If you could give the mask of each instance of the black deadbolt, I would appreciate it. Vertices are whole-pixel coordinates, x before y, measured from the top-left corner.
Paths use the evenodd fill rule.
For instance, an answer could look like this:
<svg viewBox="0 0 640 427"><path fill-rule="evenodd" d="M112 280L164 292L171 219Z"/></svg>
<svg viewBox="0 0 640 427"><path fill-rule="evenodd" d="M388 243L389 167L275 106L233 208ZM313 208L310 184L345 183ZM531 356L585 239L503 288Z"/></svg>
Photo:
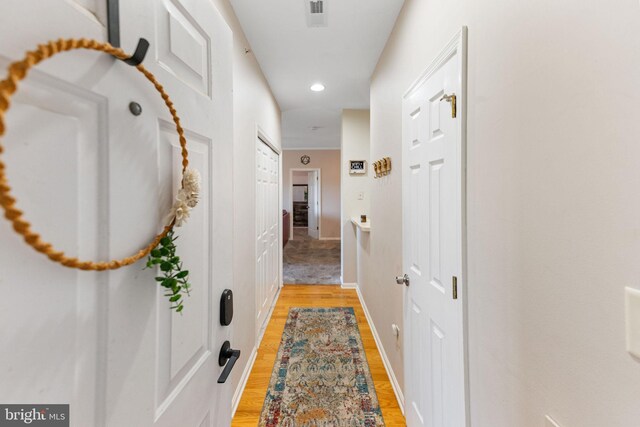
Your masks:
<svg viewBox="0 0 640 427"><path fill-rule="evenodd" d="M223 291L220 302L220 321L221 325L226 326L230 325L233 318L233 293L229 288Z"/></svg>

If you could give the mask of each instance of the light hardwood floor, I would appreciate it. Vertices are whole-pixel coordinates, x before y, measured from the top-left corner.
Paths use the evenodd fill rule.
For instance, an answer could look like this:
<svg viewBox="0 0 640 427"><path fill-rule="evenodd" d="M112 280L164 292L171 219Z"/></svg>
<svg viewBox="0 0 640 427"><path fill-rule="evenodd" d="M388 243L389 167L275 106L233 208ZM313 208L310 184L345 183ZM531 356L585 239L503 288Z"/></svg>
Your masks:
<svg viewBox="0 0 640 427"><path fill-rule="evenodd" d="M232 422L232 427L257 427L259 420L281 338L290 307L354 307L364 347L386 426L393 427L406 425L374 339L355 290L343 289L339 286L317 285L285 285L281 292L278 300L258 351L257 357L234 418Z"/></svg>

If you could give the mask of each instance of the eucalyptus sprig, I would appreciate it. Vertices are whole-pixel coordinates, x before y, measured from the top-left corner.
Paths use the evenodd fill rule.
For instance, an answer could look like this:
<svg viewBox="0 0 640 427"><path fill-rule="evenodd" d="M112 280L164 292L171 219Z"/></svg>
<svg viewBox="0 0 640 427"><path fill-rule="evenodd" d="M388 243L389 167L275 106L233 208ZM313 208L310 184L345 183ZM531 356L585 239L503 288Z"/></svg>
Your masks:
<svg viewBox="0 0 640 427"><path fill-rule="evenodd" d="M165 237L160 240L160 244L150 252L150 255L147 261L146 268L152 268L158 265L164 276L159 276L154 279L167 290L164 296L168 297L171 304L171 308L180 314L184 308L183 301L183 295L190 296L191 285L188 281L189 271L183 269L182 263L179 256L176 255L176 247L175 242L178 237L174 235L174 231L170 230Z"/></svg>

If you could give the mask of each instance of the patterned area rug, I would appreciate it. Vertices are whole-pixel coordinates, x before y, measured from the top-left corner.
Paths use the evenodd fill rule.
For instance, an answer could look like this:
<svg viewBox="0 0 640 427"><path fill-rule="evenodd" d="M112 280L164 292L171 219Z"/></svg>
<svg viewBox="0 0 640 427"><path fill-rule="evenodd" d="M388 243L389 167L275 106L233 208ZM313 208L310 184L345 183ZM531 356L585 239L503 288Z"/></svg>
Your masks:
<svg viewBox="0 0 640 427"><path fill-rule="evenodd" d="M376 427L385 425L383 420L354 312L352 307L335 308L290 308L261 416L259 427Z"/></svg>

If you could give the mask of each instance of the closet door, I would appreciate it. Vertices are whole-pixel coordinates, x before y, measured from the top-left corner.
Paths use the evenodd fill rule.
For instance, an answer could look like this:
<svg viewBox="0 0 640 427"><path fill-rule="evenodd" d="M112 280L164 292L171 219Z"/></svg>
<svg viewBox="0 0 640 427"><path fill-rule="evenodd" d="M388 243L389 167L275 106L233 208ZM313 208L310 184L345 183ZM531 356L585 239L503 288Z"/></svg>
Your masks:
<svg viewBox="0 0 640 427"><path fill-rule="evenodd" d="M256 321L256 329L259 335L265 323L267 316L280 284L280 262L281 258L280 231L281 214L279 200L279 155L266 144L258 138L256 142L256 223L257 236L256 245L257 250L256 271L256 296L257 300Z"/></svg>

